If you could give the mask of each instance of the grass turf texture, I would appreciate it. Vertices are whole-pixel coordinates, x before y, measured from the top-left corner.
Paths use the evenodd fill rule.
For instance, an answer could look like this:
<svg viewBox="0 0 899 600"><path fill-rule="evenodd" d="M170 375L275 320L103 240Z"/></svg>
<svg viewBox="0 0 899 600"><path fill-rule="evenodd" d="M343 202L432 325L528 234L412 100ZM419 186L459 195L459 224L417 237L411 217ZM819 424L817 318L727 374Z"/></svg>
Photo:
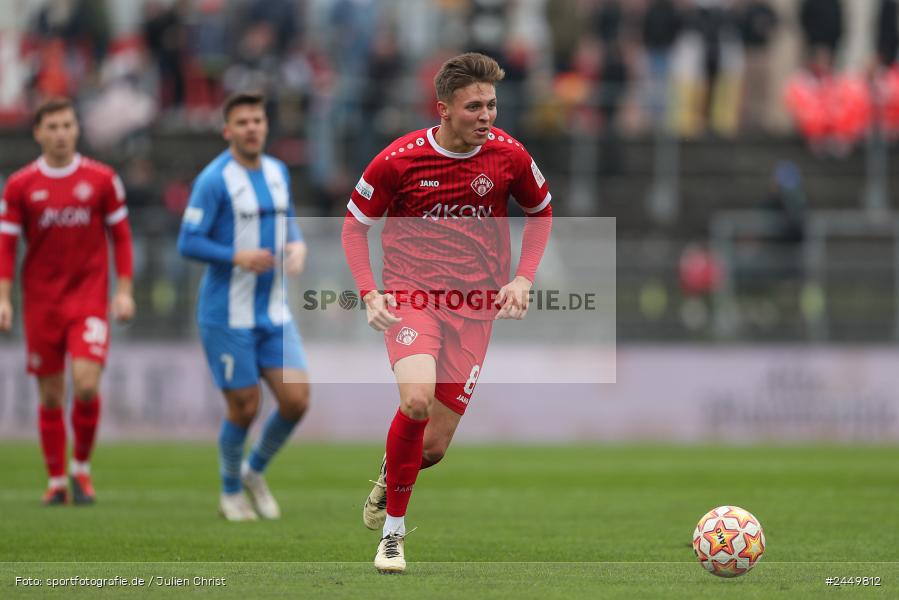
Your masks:
<svg viewBox="0 0 899 600"><path fill-rule="evenodd" d="M93 463L98 505L90 507L41 507L38 500L45 481L36 443L3 443L0 452L0 598L194 597L241 598L292 596L307 598L477 598L718 597L724 594L742 598L801 597L896 597L899 593L899 510L899 463L896 448L478 447L453 447L445 462L422 473L406 521L418 530L407 539L408 573L392 577L378 576L370 564L379 536L361 525L360 508L382 456L375 446L292 445L272 463L268 479L285 515L279 522L226 523L216 515L218 484L215 447L207 444L100 445ZM768 547L760 566L744 577L725 581L705 573L693 558L690 542L694 523L708 510L721 504L737 504L755 513L765 528ZM15 578L118 577L144 579L144 587L28 587L15 585ZM880 577L880 587L826 586L825 577ZM193 586L193 577L225 578L225 587ZM156 577L188 579L189 586L158 585Z"/></svg>

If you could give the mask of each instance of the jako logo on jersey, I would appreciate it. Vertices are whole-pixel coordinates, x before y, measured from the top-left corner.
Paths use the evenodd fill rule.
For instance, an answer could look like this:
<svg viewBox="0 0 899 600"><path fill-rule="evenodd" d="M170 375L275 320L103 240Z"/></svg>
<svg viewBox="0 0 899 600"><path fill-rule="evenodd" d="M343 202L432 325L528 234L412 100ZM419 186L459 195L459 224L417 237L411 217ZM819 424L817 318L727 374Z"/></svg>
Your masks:
<svg viewBox="0 0 899 600"><path fill-rule="evenodd" d="M74 187L73 192L74 196L81 202L85 202L89 200L93 193L93 186L86 181L81 181Z"/></svg>
<svg viewBox="0 0 899 600"><path fill-rule="evenodd" d="M355 190L363 197L368 200L371 200L374 192L374 187L364 180L364 177L360 177L360 179L356 185Z"/></svg>
<svg viewBox="0 0 899 600"><path fill-rule="evenodd" d="M58 227L81 227L88 226L90 222L91 214L90 208L84 207L66 207L61 210L54 208L48 208L43 211L38 221L38 225L40 229L44 229L55 226Z"/></svg>
<svg viewBox="0 0 899 600"><path fill-rule="evenodd" d="M468 405L469 401L469 398L468 398L464 395L461 394L457 396L456 400L466 405Z"/></svg>
<svg viewBox="0 0 899 600"><path fill-rule="evenodd" d="M482 173L475 178L471 183L472 189L481 197L485 196L494 186L494 184L487 175Z"/></svg>
<svg viewBox="0 0 899 600"><path fill-rule="evenodd" d="M31 194L30 198L32 202L37 202L46 201L49 196L49 192L45 188L40 190L36 190Z"/></svg>
<svg viewBox="0 0 899 600"><path fill-rule="evenodd" d="M439 181L437 180L420 180L420 187L436 188L439 187Z"/></svg>
<svg viewBox="0 0 899 600"><path fill-rule="evenodd" d="M414 341L417 338L418 334L415 330L409 327L403 327L398 333L396 337L396 341L401 344L408 346L410 346Z"/></svg>
<svg viewBox="0 0 899 600"><path fill-rule="evenodd" d="M441 218L445 219L474 218L480 219L487 218L492 216L492 206L457 205L437 204L431 209L424 212L422 216L423 219L431 218L434 222Z"/></svg>

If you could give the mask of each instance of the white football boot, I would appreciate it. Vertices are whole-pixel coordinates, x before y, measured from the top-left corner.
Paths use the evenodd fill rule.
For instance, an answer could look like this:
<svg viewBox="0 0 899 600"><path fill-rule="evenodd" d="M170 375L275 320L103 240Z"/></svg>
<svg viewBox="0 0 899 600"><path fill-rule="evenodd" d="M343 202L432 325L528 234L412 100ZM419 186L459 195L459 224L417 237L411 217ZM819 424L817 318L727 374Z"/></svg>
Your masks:
<svg viewBox="0 0 899 600"><path fill-rule="evenodd" d="M405 534L395 533L391 533L381 539L374 560L374 565L380 574L396 574L404 572L406 566L406 562L404 556L404 546Z"/></svg>
<svg viewBox="0 0 899 600"><path fill-rule="evenodd" d="M243 463L241 471L241 478L244 488L248 495L259 516L264 519L279 519L281 515L279 505L272 495L262 474L256 472L249 468L248 463Z"/></svg>
<svg viewBox="0 0 899 600"><path fill-rule="evenodd" d="M368 496L363 506L363 511L362 515L364 524L368 529L375 530L383 528L386 518L386 507L387 503L386 484L386 453L385 452L377 481L372 481L375 485Z"/></svg>
<svg viewBox="0 0 899 600"><path fill-rule="evenodd" d="M220 497L219 512L227 521L237 522L244 521L253 521L258 520L258 516L245 495L242 491L232 494L222 493Z"/></svg>

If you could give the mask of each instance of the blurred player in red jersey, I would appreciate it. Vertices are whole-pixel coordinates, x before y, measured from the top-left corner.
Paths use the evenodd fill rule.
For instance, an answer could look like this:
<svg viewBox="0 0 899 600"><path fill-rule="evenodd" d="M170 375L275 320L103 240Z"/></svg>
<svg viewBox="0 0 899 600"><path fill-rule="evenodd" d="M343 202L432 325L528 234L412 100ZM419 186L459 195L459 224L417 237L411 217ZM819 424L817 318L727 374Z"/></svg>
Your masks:
<svg viewBox="0 0 899 600"><path fill-rule="evenodd" d="M132 257L131 236L122 182L110 167L76 153L79 128L74 108L67 98L47 101L36 110L33 133L43 152L39 158L9 177L0 202L0 331L10 331L13 317L11 298L18 236L23 235L27 245L22 274L24 323L27 351L27 370L37 378L40 399L39 426L41 444L49 476L49 487L42 500L46 504L68 503L68 483L65 475L66 433L64 418L65 390L64 371L66 354L71 355L71 370L74 389L71 423L74 434L74 453L69 467L73 501L77 504L91 504L95 497L89 463L100 413L99 382L109 346L108 315L108 264L107 233L113 241L118 279L112 303L112 315L119 320L131 320L135 311L132 290Z"/></svg>
<svg viewBox="0 0 899 600"><path fill-rule="evenodd" d="M405 513L419 470L434 465L443 457L473 393L483 363L494 319L524 319L528 306L528 295L551 231L551 198L545 178L522 144L493 125L497 115L496 84L505 74L492 58L472 52L446 61L435 78L440 125L405 135L388 146L367 166L350 199L342 236L348 262L367 309L368 325L384 333L389 357L399 387L400 405L390 427L380 475L363 508L363 522L371 529L383 528L374 564L381 573L404 571ZM511 262L507 206L511 194L527 215L519 265L513 279L509 281ZM381 237L384 254L383 276L386 293L379 292L371 270L367 239L368 228L386 214L387 218Z"/></svg>

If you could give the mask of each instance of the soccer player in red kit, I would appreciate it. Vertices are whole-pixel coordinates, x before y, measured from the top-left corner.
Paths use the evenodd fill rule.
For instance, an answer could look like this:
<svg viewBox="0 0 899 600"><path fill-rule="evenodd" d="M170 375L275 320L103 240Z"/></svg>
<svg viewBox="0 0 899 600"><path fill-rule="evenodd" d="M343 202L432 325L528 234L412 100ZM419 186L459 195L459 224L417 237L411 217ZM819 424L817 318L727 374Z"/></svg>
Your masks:
<svg viewBox="0 0 899 600"><path fill-rule="evenodd" d="M121 320L131 320L135 310L132 292L132 258L131 237L122 182L110 167L80 155L76 150L79 127L73 106L67 98L46 101L36 111L32 133L43 151L39 158L9 177L0 202L0 332L11 329L13 314L11 295L18 237L22 234L27 246L22 273L24 326L27 350L27 370L37 378L40 402L39 427L41 445L50 481L42 502L46 504L66 504L69 497L65 470L66 446L64 366L66 353L70 354L74 397L70 420L74 435L74 450L69 473L74 503L91 504L95 497L89 463L100 413L99 383L109 344L107 317L108 287L108 234L113 241L118 279L112 303L112 315Z"/></svg>
<svg viewBox="0 0 899 600"><path fill-rule="evenodd" d="M496 84L505 72L491 57L469 52L446 61L435 78L440 125L408 134L389 145L368 166L349 200L342 237L347 260L366 307L369 326L384 333L389 358L399 387L400 405L389 428L381 474L363 508L363 522L371 529L383 528L374 564L382 574L405 570L404 541L406 532L404 517L418 472L441 460L468 405L481 370L494 319L523 319L528 309L528 295L551 230L551 198L545 178L521 143L493 125L497 114ZM519 265L512 281L507 204L511 194L527 215ZM386 293L379 292L371 269L367 238L368 228L387 214L381 238L384 254L383 277Z"/></svg>

